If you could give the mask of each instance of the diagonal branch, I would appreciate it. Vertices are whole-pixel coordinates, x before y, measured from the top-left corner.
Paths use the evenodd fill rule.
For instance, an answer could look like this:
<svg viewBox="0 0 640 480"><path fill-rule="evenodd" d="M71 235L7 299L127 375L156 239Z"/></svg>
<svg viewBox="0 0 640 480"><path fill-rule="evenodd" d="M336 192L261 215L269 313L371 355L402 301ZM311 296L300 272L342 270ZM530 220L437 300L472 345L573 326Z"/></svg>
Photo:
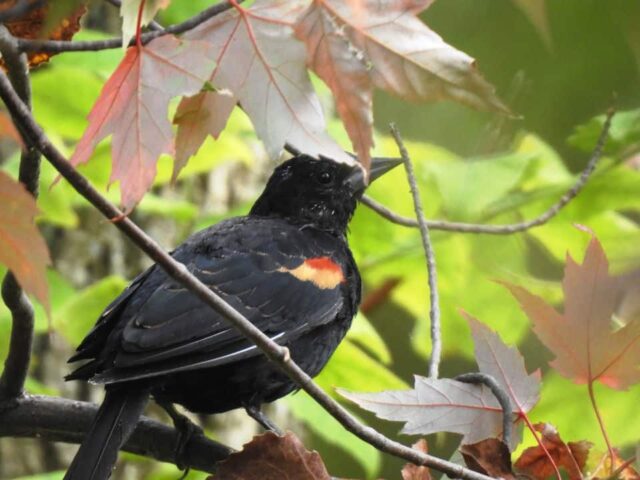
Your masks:
<svg viewBox="0 0 640 480"><path fill-rule="evenodd" d="M18 39L18 45L21 50L27 52L31 51L53 53L69 52L92 51L97 51L109 49L121 48L122 44L122 37L112 38L112 39L92 41L66 41L46 40ZM154 30L141 35L142 44L146 44L157 37L168 34L178 35L193 29L211 18L233 8L229 2L225 1L208 8L181 23L169 26L163 30ZM131 40L129 47L135 43L135 39Z"/></svg>
<svg viewBox="0 0 640 480"><path fill-rule="evenodd" d="M434 230L440 230L464 233L477 233L482 234L505 235L521 232L545 224L556 215L572 200L580 193L594 171L602 155L603 149L607 139L615 109L611 108L608 112L598 140L587 164L574 185L553 205L546 211L534 219L518 223L503 225L488 225L432 220L426 221L427 227ZM361 199L362 203L383 217L396 224L409 227L420 227L416 220L397 214L365 194Z"/></svg>
<svg viewBox="0 0 640 480"><path fill-rule="evenodd" d="M429 230L422 206L419 190L417 184L412 162L406 149L399 132L394 124L391 124L391 133L397 145L404 163L405 168L413 199L418 224L420 231L427 264L428 281L430 301L430 323L431 345L431 356L429 366L429 378L436 379L438 378L442 347L440 312L435 253L430 239Z"/></svg>
<svg viewBox="0 0 640 480"><path fill-rule="evenodd" d="M12 322L9 350L0 379L0 401L14 399L22 394L29 367L32 348L34 325L34 312L30 301L11 272L7 272L2 284L2 299L11 312ZM26 55L18 50L16 41L4 25L0 25L0 52L5 63L11 83L29 112L31 102L31 95ZM19 180L33 196L37 197L38 193L40 166L40 153L33 145L18 124L14 121L22 135L24 142L19 169Z"/></svg>
<svg viewBox="0 0 640 480"><path fill-rule="evenodd" d="M89 429L99 407L93 403L43 396L34 396L26 395L16 400L12 407L0 412L0 437L24 437L39 438L54 442L80 443ZM134 432L123 448L125 451L153 458L164 462L175 463L175 448L179 441L180 433L174 429L157 421L142 416ZM224 459L233 452L231 449L202 435L195 435L188 440L181 460L185 461L185 466L215 474L216 463Z"/></svg>
<svg viewBox="0 0 640 480"><path fill-rule="evenodd" d="M20 100L12 88L5 74L0 71L0 95L9 110L47 159L74 188L93 205L155 262L171 277L190 291L221 315L235 328L259 347L262 352L328 412L342 424L344 428L380 450L401 458L415 464L428 466L452 476L472 480L487 480L491 478L475 472L456 464L418 451L390 439L371 428L362 424L343 407L336 402L315 383L290 357L288 350L274 342L259 329L200 281L181 263L175 260L141 229L105 198L80 174L73 167L48 139L27 108Z"/></svg>

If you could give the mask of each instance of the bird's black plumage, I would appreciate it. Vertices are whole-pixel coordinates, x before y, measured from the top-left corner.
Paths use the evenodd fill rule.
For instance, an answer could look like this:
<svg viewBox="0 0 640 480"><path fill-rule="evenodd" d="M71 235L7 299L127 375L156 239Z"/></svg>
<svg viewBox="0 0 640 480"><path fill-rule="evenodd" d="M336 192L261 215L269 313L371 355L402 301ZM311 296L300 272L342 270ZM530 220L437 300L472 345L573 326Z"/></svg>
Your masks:
<svg viewBox="0 0 640 480"><path fill-rule="evenodd" d="M346 229L364 185L361 168L299 155L279 166L247 216L229 219L193 235L172 252L172 256L276 342L289 348L292 357L311 377L319 373L347 331L360 301L360 277L346 240ZM196 413L217 413L240 407L256 407L279 398L294 390L295 384L262 354L254 345L203 302L154 265L138 277L105 311L70 361L88 360L68 377L106 384L107 396L88 435L67 474L66 479L107 479L118 451L130 433L149 394L163 402L177 403ZM123 420L132 424L128 431L122 429Z"/></svg>

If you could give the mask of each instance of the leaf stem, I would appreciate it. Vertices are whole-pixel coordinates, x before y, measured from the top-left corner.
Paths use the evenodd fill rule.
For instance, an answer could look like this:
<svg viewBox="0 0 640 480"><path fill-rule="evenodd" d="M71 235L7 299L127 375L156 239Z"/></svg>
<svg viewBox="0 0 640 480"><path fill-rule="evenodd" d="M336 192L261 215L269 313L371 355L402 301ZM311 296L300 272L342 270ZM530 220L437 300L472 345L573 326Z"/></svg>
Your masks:
<svg viewBox="0 0 640 480"><path fill-rule="evenodd" d="M519 418L523 419L534 438L547 457L551 463L554 469L557 479L558 480L563 480L558 467L550 453L542 441L534 427L528 417L525 412L521 412L518 414Z"/></svg>
<svg viewBox="0 0 640 480"><path fill-rule="evenodd" d="M142 47L141 28L142 30L142 17L146 1L147 0L141 0L138 11L136 27L136 45L139 51Z"/></svg>
<svg viewBox="0 0 640 480"><path fill-rule="evenodd" d="M606 430L605 425L596 402L595 395L593 387L593 379L588 384L588 391L590 400L598 422L600 428L604 438L607 447L610 460L610 470L613 470L613 466L615 455L611 444Z"/></svg>

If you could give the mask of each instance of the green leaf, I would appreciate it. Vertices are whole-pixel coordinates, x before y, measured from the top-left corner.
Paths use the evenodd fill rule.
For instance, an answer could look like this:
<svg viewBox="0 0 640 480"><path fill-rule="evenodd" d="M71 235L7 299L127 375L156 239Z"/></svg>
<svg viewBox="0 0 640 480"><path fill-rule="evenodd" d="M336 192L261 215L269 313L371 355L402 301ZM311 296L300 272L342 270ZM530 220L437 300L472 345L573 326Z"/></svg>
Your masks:
<svg viewBox="0 0 640 480"><path fill-rule="evenodd" d="M103 83L96 75L79 67L57 65L34 74L32 81L33 87L33 108L35 117L45 131L56 133L68 140L78 140L82 135L87 125L86 117L99 94Z"/></svg>
<svg viewBox="0 0 640 480"><path fill-rule="evenodd" d="M327 442L336 445L350 454L364 469L368 478L375 478L380 468L382 459L380 451L359 439L349 432L336 420L304 392L300 391L286 398L286 402L293 415L301 421L314 433Z"/></svg>
<svg viewBox="0 0 640 480"><path fill-rule="evenodd" d="M612 120L611 126L605 148L605 154L618 155L622 153L634 144L636 148L640 147L640 109L617 112ZM605 115L600 115L593 118L586 123L577 127L569 138L567 143L585 152L590 152L594 149L603 127L605 119Z"/></svg>
<svg viewBox="0 0 640 480"><path fill-rule="evenodd" d="M370 352L379 361L386 365L391 364L391 356L386 344L376 330L363 313L358 312L347 335L348 339L364 347L366 351Z"/></svg>
<svg viewBox="0 0 640 480"><path fill-rule="evenodd" d="M443 210L449 218L464 221L471 221L480 219L486 216L485 210L491 203L495 202L517 186L521 181L531 162L535 157L529 154L514 153L491 158L480 159L464 162L457 162L444 165L432 165L431 170L435 176L438 188L443 200Z"/></svg>
<svg viewBox="0 0 640 480"><path fill-rule="evenodd" d="M161 197L151 193L147 193L135 210L141 212L171 218L177 221L192 221L198 214L198 207L189 201L172 198L165 196Z"/></svg>
<svg viewBox="0 0 640 480"><path fill-rule="evenodd" d="M374 391L390 389L406 388L407 384L383 365L371 357L353 343L349 341L343 341L339 346L327 365L316 379L317 383L329 393L335 397L334 387L338 387L362 391Z"/></svg>
<svg viewBox="0 0 640 480"><path fill-rule="evenodd" d="M54 472L42 473L28 476L16 477L12 480L62 480L66 472L64 471L58 471Z"/></svg>
<svg viewBox="0 0 640 480"><path fill-rule="evenodd" d="M123 290L127 285L127 281L119 276L113 275L107 277L80 291L71 299L66 302L61 308L54 312L54 318L53 322L54 328L58 331L73 345L80 343L86 334L94 324L102 312Z"/></svg>

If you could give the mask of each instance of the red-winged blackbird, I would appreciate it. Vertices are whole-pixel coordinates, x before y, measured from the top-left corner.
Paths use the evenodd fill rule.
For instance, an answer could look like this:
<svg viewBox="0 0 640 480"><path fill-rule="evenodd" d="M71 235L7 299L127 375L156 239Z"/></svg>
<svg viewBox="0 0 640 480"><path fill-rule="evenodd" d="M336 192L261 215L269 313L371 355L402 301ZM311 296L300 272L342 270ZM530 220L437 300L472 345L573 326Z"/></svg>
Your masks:
<svg viewBox="0 0 640 480"><path fill-rule="evenodd" d="M365 186L361 168L301 155L278 166L247 216L229 219L193 235L172 252L172 256L271 338L288 348L294 361L312 377L318 374L348 330L360 302L361 279L346 240L346 229ZM70 361L90 360L67 377L106 385L106 397L64 479L95 480L108 478L117 458L117 452L132 432L150 394L161 403L177 403L196 413L218 413L241 407L258 408L293 391L296 385L248 340L208 306L155 265L137 277L129 287L107 307ZM371 181L400 162L388 159L374 159L370 175Z"/></svg>

